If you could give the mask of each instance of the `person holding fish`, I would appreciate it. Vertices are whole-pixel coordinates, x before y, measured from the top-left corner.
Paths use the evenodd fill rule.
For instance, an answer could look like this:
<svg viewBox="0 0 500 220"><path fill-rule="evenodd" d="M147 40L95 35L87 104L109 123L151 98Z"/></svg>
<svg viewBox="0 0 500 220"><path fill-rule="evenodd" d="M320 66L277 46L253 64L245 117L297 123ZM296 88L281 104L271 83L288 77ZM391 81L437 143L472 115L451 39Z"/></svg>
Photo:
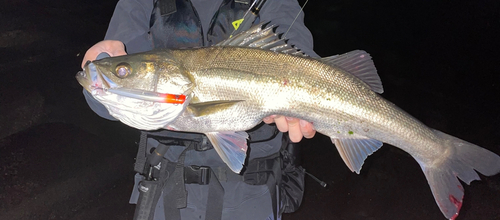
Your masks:
<svg viewBox="0 0 500 220"><path fill-rule="evenodd" d="M303 195L305 171L299 166L295 146L275 127L262 123L262 119L271 115L286 115L313 122L316 131L330 137L344 162L351 171L359 174L366 158L387 143L403 150L412 156L421 167L436 202L444 217L454 220L458 215L464 199L463 182L468 184L481 178L478 173L488 176L500 173L500 156L481 147L429 127L381 96L384 90L371 56L363 50L354 50L343 54L320 58L313 58L304 54L315 56L311 48L311 36L302 23L302 18L292 26L288 25L300 9L295 1L265 1L221 0L215 5L206 1L158 0L154 3L122 0L118 4L105 39L118 40L116 48L102 50L101 42L89 50L90 59L76 75L91 108L102 117L119 120L132 127L142 130L135 170L141 175L136 175L136 188L130 202L137 203L135 219L279 219L282 213L293 212L299 206ZM267 122L275 121L281 129L294 133L292 119L279 126L281 117L265 118ZM123 52L126 46L128 55L100 59L99 52ZM302 132L299 126L299 137L315 134L313 130ZM293 40L282 40L276 30ZM251 26L249 20L259 24ZM285 30L278 27L291 27Z"/></svg>
<svg viewBox="0 0 500 220"><path fill-rule="evenodd" d="M264 123L248 132L248 156L245 149L243 160L245 167L243 171L239 168L228 167L211 143L212 139L201 134L175 132L166 130L154 131L142 131L135 169L138 173L130 202L137 204L134 219L280 219L282 213L292 212L297 209L302 198L305 171L297 165L296 156L297 144L303 137L312 138L316 133L312 124L306 121L279 115L272 115L263 119ZM212 1L200 0L142 0L138 1L121 0L117 4L104 40L91 47L86 53L82 63L82 69L87 62L99 59L103 52L113 57L164 48L188 48L212 46L248 29L251 25L264 21L277 26L276 33L285 33L289 43L311 57L319 57L313 50L312 35L304 24L300 6L296 0L254 0L216 0ZM100 116L112 120L117 120L107 109L84 90L85 97L90 107ZM282 132L289 132L285 136Z"/></svg>

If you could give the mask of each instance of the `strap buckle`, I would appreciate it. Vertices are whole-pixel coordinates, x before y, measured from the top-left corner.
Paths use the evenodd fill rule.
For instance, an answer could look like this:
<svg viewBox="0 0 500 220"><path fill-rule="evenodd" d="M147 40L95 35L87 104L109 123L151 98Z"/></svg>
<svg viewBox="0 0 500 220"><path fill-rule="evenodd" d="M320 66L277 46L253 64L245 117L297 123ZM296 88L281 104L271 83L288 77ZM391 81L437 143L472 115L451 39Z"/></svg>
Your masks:
<svg viewBox="0 0 500 220"><path fill-rule="evenodd" d="M210 182L210 178L211 174L210 167L204 166L200 166L193 165L185 167L184 172L184 180L186 184L191 184L208 185Z"/></svg>

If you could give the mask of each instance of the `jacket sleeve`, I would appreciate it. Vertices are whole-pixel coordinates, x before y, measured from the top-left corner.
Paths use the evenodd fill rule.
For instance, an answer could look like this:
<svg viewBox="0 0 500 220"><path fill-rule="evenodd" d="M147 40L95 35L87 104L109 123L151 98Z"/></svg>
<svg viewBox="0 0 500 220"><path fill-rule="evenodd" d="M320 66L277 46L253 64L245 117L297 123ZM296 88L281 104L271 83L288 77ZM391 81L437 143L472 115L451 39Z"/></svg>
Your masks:
<svg viewBox="0 0 500 220"><path fill-rule="evenodd" d="M311 33L305 25L304 22L304 14L297 0L268 0L263 6L260 15L261 21L271 21L271 23L279 25L277 31L279 33L286 33L285 38L289 39L289 43L295 46L306 54L312 57L320 57L313 51L313 38ZM297 18L294 23L295 16Z"/></svg>
<svg viewBox="0 0 500 220"><path fill-rule="evenodd" d="M124 43L128 54L148 51L152 49L151 43L148 37L150 16L153 9L153 0L120 0L117 4L107 30L105 40L118 40ZM89 106L95 113L104 118L111 120L117 120L109 114L108 110L89 93L84 88L83 93L85 98Z"/></svg>
<svg viewBox="0 0 500 220"><path fill-rule="evenodd" d="M107 30L105 40L119 40L125 44L127 53L131 54L141 52L152 50L152 45L149 36L149 26L151 15L153 8L153 0L120 0L117 4Z"/></svg>

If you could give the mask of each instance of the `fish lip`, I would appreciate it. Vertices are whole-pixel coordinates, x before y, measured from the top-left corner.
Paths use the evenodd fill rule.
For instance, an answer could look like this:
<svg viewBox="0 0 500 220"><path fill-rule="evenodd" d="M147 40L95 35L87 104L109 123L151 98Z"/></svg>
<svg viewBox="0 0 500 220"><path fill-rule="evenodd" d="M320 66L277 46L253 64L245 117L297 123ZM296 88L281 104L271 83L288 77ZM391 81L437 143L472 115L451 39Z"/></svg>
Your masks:
<svg viewBox="0 0 500 220"><path fill-rule="evenodd" d="M92 91L91 84L92 86L92 82L87 76L85 69L82 71L77 72L76 76L75 77L80 85L87 91L91 93Z"/></svg>
<svg viewBox="0 0 500 220"><path fill-rule="evenodd" d="M78 80L79 84L83 86L85 90L89 92L94 95L106 95L107 91L114 83L109 79L103 75L101 70L92 63L88 63L84 68L83 71L79 71L76 75L76 79Z"/></svg>

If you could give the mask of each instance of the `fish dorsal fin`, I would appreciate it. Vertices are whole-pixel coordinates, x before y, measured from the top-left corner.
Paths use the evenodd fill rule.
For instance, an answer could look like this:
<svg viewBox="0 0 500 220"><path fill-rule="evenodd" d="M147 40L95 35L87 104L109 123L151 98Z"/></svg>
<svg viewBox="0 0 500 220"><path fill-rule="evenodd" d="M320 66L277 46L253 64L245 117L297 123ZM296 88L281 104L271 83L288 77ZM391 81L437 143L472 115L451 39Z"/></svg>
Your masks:
<svg viewBox="0 0 500 220"><path fill-rule="evenodd" d="M258 48L266 50L270 50L276 52L284 53L292 55L308 57L304 53L292 45L288 44L286 39L281 38L282 34L276 33L277 25L269 25L270 21L266 23L262 23L255 25L248 30L240 33L226 40L222 41L214 46L228 46L247 47Z"/></svg>
<svg viewBox="0 0 500 220"><path fill-rule="evenodd" d="M344 54L321 58L322 61L330 65L337 66L361 79L364 82L375 92L379 93L379 94L383 93L383 88L381 80L378 74L370 55L366 52L361 50L355 50Z"/></svg>
<svg viewBox="0 0 500 220"><path fill-rule="evenodd" d="M246 157L247 147L247 140L249 136L246 132L209 132L205 134L211 142L214 148L221 158L228 166L232 171L236 173L240 173L243 167L244 162Z"/></svg>
<svg viewBox="0 0 500 220"><path fill-rule="evenodd" d="M332 138L332 141L335 145L342 159L352 172L359 174L365 159L374 152L378 150L383 144L382 142L377 140L368 138L360 137L353 137L351 138L347 137L341 138Z"/></svg>
<svg viewBox="0 0 500 220"><path fill-rule="evenodd" d="M202 116L207 115L225 110L231 107L235 104L241 101L239 100L222 100L220 101L201 102L197 103L190 103L187 107L188 110L195 116Z"/></svg>

